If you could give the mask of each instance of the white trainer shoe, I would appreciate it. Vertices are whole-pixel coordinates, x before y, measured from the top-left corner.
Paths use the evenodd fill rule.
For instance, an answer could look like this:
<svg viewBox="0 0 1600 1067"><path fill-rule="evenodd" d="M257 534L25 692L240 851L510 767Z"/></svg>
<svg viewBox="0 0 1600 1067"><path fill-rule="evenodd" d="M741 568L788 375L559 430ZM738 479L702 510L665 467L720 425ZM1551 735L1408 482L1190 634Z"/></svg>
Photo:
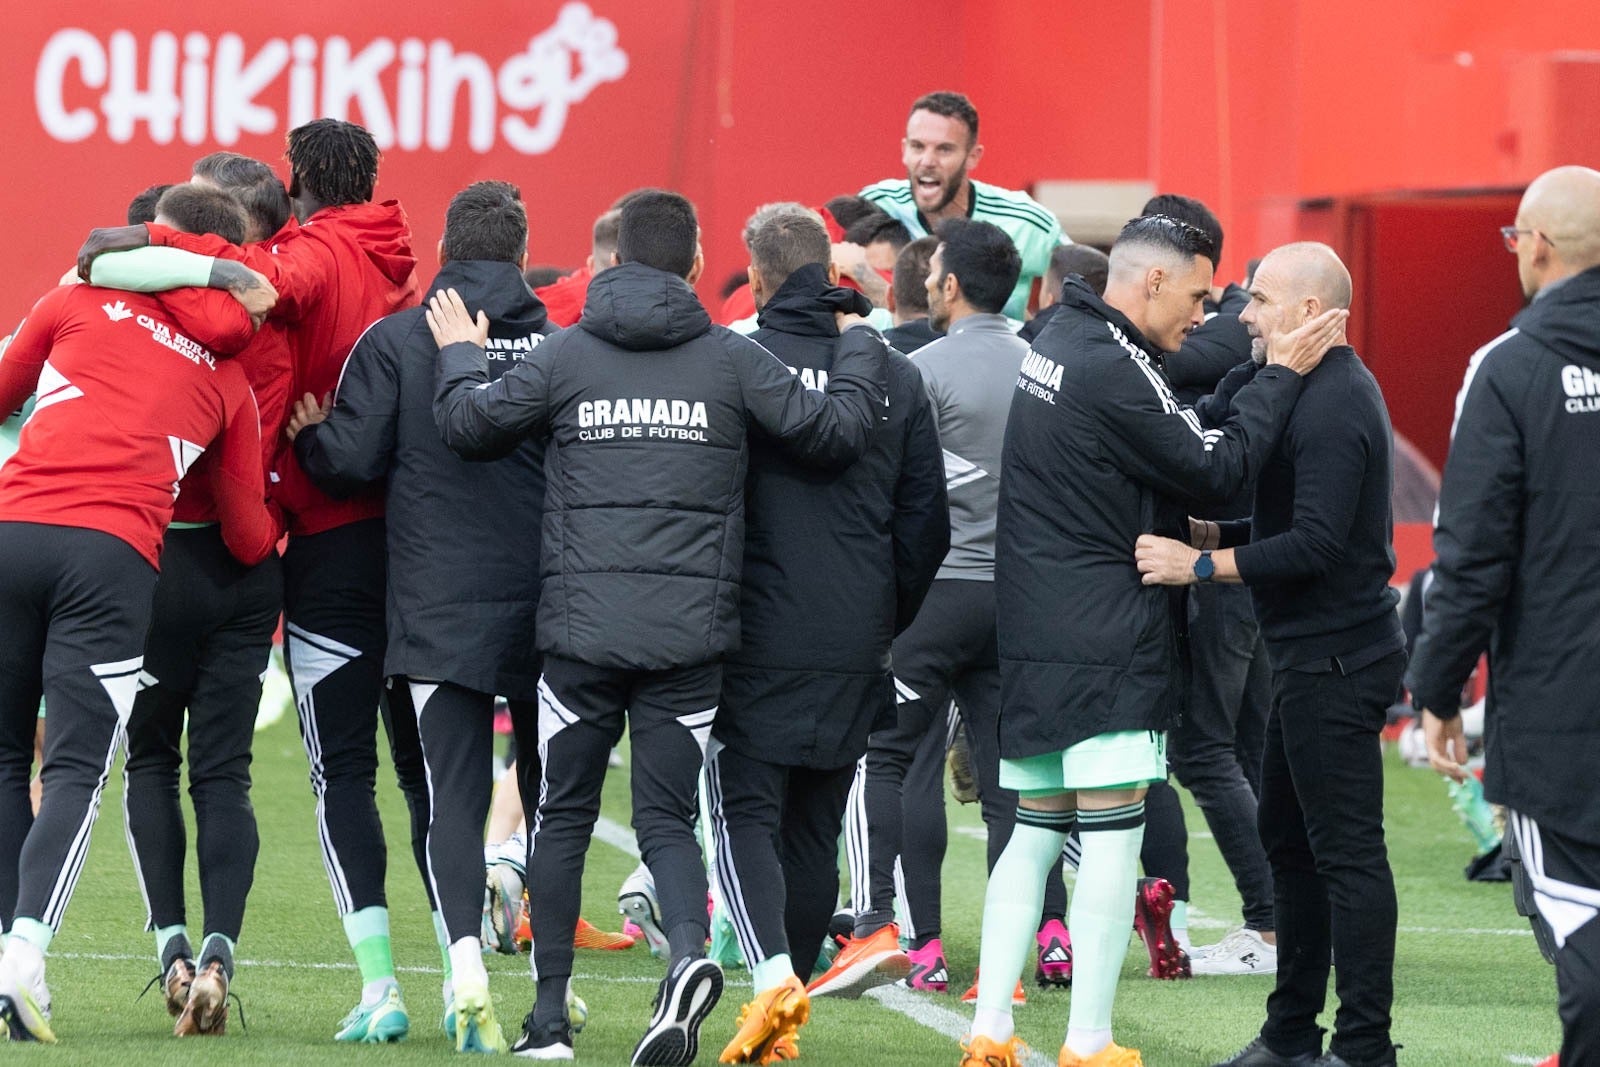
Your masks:
<svg viewBox="0 0 1600 1067"><path fill-rule="evenodd" d="M1240 928L1231 932L1201 955L1191 956L1192 974L1197 975L1246 975L1250 974L1271 975L1277 971L1277 951L1275 946L1266 942L1256 931Z"/></svg>

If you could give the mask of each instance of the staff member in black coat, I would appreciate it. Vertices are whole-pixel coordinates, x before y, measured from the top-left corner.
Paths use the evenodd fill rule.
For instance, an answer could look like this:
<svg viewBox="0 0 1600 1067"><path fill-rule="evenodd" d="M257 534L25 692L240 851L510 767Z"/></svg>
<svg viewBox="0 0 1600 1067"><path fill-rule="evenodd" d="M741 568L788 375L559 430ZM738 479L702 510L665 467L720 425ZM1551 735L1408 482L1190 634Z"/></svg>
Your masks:
<svg viewBox="0 0 1600 1067"><path fill-rule="evenodd" d="M1556 965L1563 1033L1561 1064L1600 1063L1600 790L1596 789L1595 755L1600 752L1600 703L1592 677L1600 655L1600 498L1593 479L1600 462L1600 171L1572 166L1549 171L1531 183L1505 236L1530 304L1504 333L1472 358L1441 490L1434 542L1437 557L1408 683L1422 716L1432 764L1458 781L1464 779L1465 748L1459 714L1460 691L1483 649L1489 652L1485 793L1510 809L1519 910L1533 917L1541 944Z"/></svg>
<svg viewBox="0 0 1600 1067"><path fill-rule="evenodd" d="M1259 1038L1227 1061L1227 1067L1386 1067L1396 1062L1390 1035L1396 914L1395 890L1383 836L1383 771L1379 736L1404 669L1404 642L1392 587L1392 432L1380 389L1341 332L1319 366L1311 372L1283 435L1257 482L1252 520L1248 522L1194 522L1189 543L1150 534L1139 538L1136 559L1145 583L1242 582L1250 586L1273 670L1271 708L1263 763L1259 823L1274 881L1274 915L1278 944L1278 976ZM1336 254L1324 244L1287 245L1265 256L1252 281L1251 300L1239 317L1253 336L1252 356L1261 361L1273 340L1330 309L1349 308L1352 282ZM1323 1055L1317 1019L1325 1000L1332 953L1337 955L1339 1007L1329 1051ZM1253 368L1245 368L1223 383L1225 393Z"/></svg>
<svg viewBox="0 0 1600 1067"><path fill-rule="evenodd" d="M325 492L340 498L376 484L387 486L387 642L384 667L392 716L413 716L427 773L431 813L420 863L426 878L445 961L445 1006L460 1050L504 1051L506 1044L492 1010L479 939L482 902L481 837L492 794L494 696L507 697L520 748L519 774L536 776L538 655L534 642L540 519L544 486L542 441L517 442L494 462L469 463L445 448L432 417L437 348L420 306L381 319L364 333L345 364L332 410L322 412L299 401L290 427L299 464ZM517 188L486 180L460 191L449 205L432 294L454 288L470 310L488 315L488 372L495 379L533 351L553 329L520 275L526 259L527 217Z"/></svg>
<svg viewBox="0 0 1600 1067"><path fill-rule="evenodd" d="M910 360L894 351L889 355L888 418L865 457L835 477L801 465L758 433L752 442L747 481L741 647L725 660L721 702L708 751L706 785L720 893L751 971L755 996L721 1061L761 1063L806 1020L809 1008L805 986L822 944L838 892L838 840L848 793L870 732L894 707L890 641L913 619L949 546L949 520L940 440L922 379ZM871 310L859 292L837 287L828 234L819 216L796 203L761 208L746 228L759 329L751 335L814 389L827 385L841 343L835 314Z"/></svg>
<svg viewBox="0 0 1600 1067"><path fill-rule="evenodd" d="M1020 792L1016 829L991 874L985 910L978 999L967 1063L1011 1065L1018 1061L1010 1010L1011 996L1040 911L1044 878L1076 822L1082 834L1082 858L1069 918L1075 952L1071 1013L1061 1065L1136 1067L1140 1055L1111 1041L1113 995L1131 931L1146 787L1166 777L1165 737L1181 695L1182 597L1141 585L1131 557L1135 539L1146 532L1187 532L1183 498L1224 499L1260 471L1300 393L1300 371L1315 364L1321 319L1273 351L1272 363L1234 397L1234 410L1220 430L1203 430L1196 412L1177 403L1159 364L1200 322L1212 275L1210 239L1199 229L1162 215L1130 221L1114 245L1104 301L1075 276L1064 287L1062 305L1022 363L1004 442L996 550L996 598L1002 686L999 728L1001 786Z"/></svg>
<svg viewBox="0 0 1600 1067"><path fill-rule="evenodd" d="M514 1051L541 1058L570 1057L572 1036L564 1005L581 893L580 873L599 808L608 755L627 724L632 738L633 823L658 891L672 957L650 1025L633 1053L633 1064L688 1064L698 1051L698 1027L721 994L722 971L704 956L706 877L695 831L699 771L718 706L723 656L738 648L748 430L757 427L797 457L820 467L844 468L865 454L885 413L887 348L876 331L851 328L860 317L839 316L844 334L825 391L812 391L762 347L713 324L690 287L703 267L694 208L678 194L651 191L622 208L616 266L594 279L578 326L553 336L495 382L488 382L484 348L487 319L473 323L452 293L431 301L429 313L441 349L434 411L446 444L465 457L497 455L526 437L547 442L537 638L545 659L540 688L540 805L532 826L528 875L539 996Z"/></svg>

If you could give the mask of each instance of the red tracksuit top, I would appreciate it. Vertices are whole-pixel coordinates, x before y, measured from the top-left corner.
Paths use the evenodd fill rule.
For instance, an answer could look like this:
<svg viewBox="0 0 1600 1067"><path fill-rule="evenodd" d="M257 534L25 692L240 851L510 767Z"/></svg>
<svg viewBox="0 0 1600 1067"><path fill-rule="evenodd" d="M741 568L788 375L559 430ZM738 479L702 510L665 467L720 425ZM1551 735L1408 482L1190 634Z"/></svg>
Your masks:
<svg viewBox="0 0 1600 1067"><path fill-rule="evenodd" d="M278 293L278 301L269 318L287 326L294 363L293 398L309 393L320 399L335 388L349 354L359 336L375 320L420 303L408 218L397 200L325 208L300 225L292 221L269 241L239 249L212 235L186 234L152 224L148 227L151 244L177 247L204 255L237 259L267 277ZM313 534L383 514L382 489L376 488L339 501L318 490L300 468L291 448L279 450L272 498L288 511L291 535Z"/></svg>
<svg viewBox="0 0 1600 1067"><path fill-rule="evenodd" d="M251 565L267 557L281 535L281 519L265 499L258 413L243 370L218 356L243 349L255 332L244 308L225 292L190 288L163 294L137 294L82 285L55 288L39 300L0 355L0 409L10 413L38 389L36 408L21 432L18 452L0 471L0 520L96 529L127 542L158 570L162 543L183 474L210 445L220 446L213 484L225 542L239 560Z"/></svg>

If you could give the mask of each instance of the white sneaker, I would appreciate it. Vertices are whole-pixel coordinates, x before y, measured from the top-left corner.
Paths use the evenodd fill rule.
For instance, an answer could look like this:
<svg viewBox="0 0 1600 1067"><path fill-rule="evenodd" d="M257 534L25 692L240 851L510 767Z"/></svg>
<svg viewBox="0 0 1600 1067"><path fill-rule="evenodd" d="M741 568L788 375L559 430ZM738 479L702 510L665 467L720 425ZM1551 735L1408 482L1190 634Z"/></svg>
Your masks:
<svg viewBox="0 0 1600 1067"><path fill-rule="evenodd" d="M1232 931L1201 954L1191 956L1192 974L1197 975L1220 975L1275 974L1277 969L1277 952L1275 946L1267 943L1257 932L1244 928Z"/></svg>
<svg viewBox="0 0 1600 1067"><path fill-rule="evenodd" d="M618 899L619 912L640 928L650 952L655 958L665 960L670 959L668 940L663 928L653 878L645 865L641 862L626 879L619 890Z"/></svg>

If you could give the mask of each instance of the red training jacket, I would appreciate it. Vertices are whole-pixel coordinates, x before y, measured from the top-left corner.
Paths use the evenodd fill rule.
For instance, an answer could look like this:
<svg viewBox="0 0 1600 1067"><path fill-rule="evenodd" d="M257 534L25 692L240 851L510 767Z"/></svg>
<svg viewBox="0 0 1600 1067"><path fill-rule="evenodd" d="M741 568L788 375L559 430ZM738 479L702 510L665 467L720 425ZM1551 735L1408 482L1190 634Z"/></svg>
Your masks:
<svg viewBox="0 0 1600 1067"><path fill-rule="evenodd" d="M581 268L571 274L563 277L548 285L533 291L545 305L548 321L562 328L569 327L577 323L581 316L589 284L594 274L587 268Z"/></svg>
<svg viewBox="0 0 1600 1067"><path fill-rule="evenodd" d="M293 221L269 241L239 249L214 236L186 234L152 224L148 227L151 244L177 247L209 256L237 259L267 277L278 293L278 301L268 320L287 326L294 363L293 399L310 392L319 399L334 390L351 349L364 330L378 318L419 304L420 291L406 213L396 200L325 208L298 226ZM299 467L291 449L280 449L273 498L290 513L290 534L314 534L383 513L382 490L375 488L340 501L321 493Z"/></svg>
<svg viewBox="0 0 1600 1067"><path fill-rule="evenodd" d="M234 556L252 566L271 553L282 532L282 516L266 501L258 413L242 368L217 356L242 350L255 333L246 311L226 292L188 288L163 294L139 294L70 284L53 290L40 299L0 354L0 409L10 413L37 389L36 408L21 433L18 453L0 471L0 520L96 529L126 541L158 570L162 541L184 473L212 443L221 445L212 483L224 539Z"/></svg>

